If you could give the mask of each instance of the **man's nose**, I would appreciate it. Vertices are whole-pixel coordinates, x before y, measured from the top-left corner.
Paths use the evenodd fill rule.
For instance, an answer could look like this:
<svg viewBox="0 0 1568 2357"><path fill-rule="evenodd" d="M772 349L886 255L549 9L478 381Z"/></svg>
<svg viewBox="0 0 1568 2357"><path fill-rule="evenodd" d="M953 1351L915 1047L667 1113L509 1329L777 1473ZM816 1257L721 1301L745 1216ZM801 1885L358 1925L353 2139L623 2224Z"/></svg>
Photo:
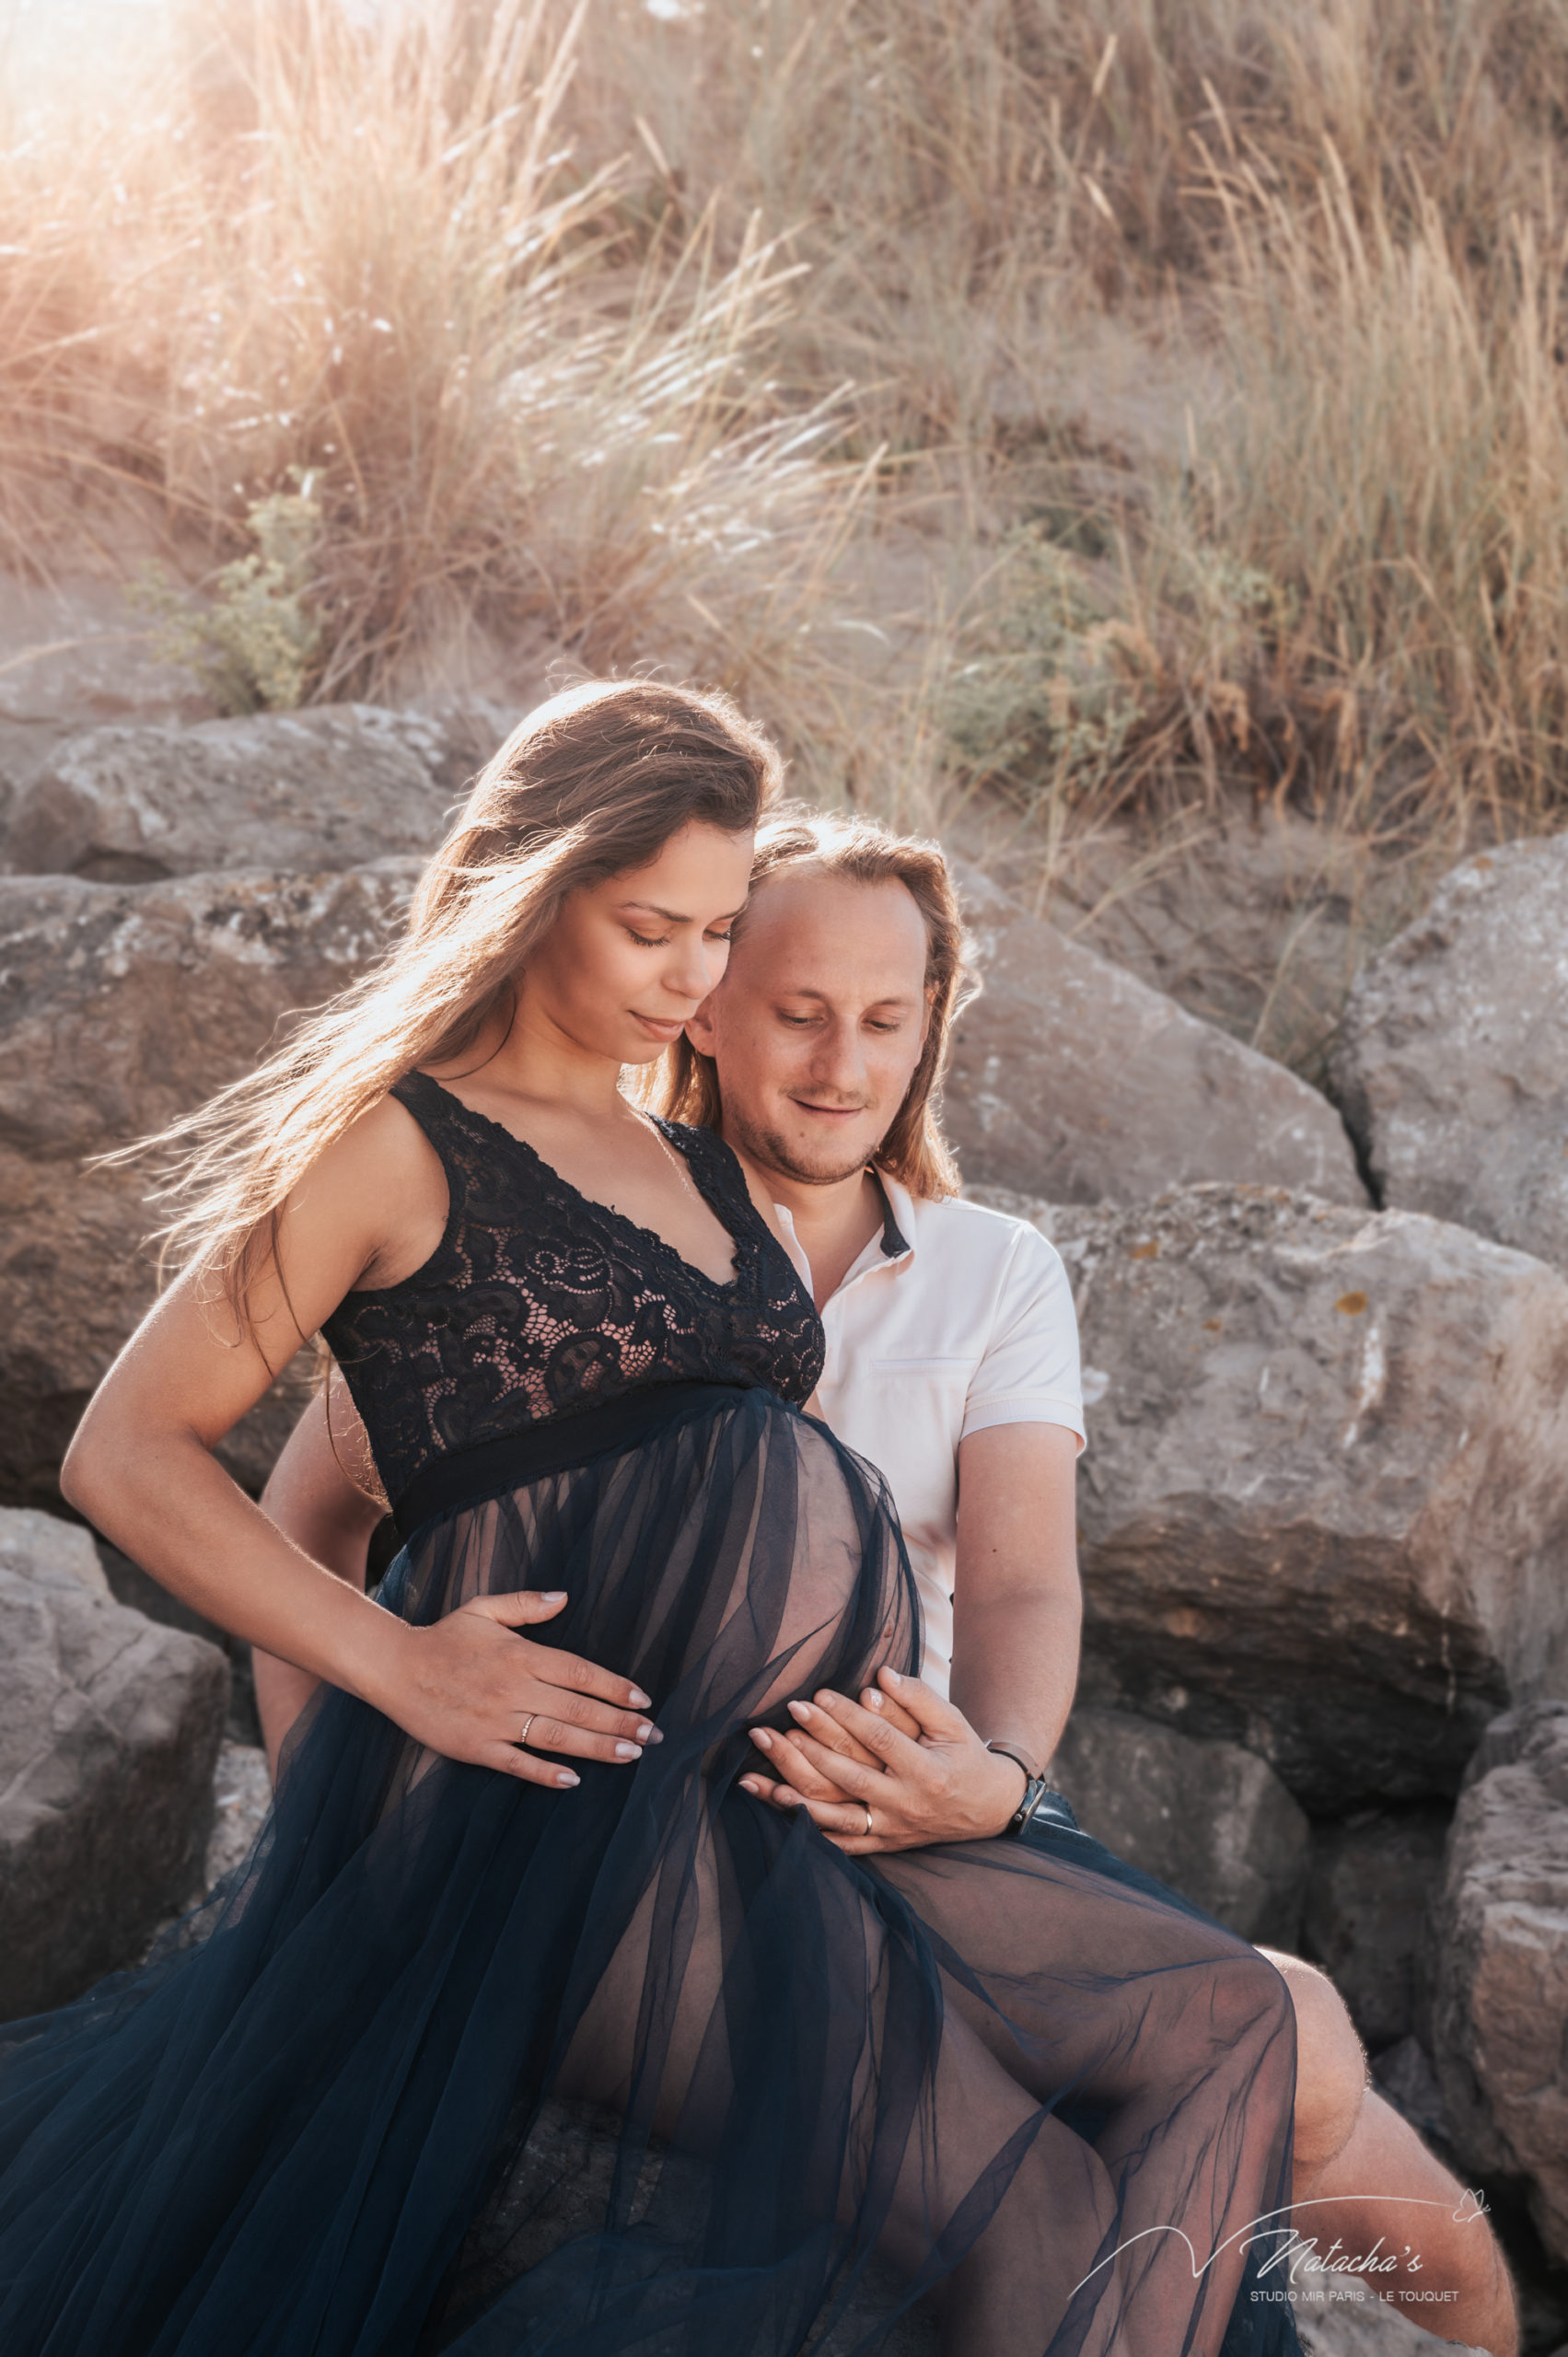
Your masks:
<svg viewBox="0 0 1568 2357"><path fill-rule="evenodd" d="M833 1023L824 1027L816 1036L811 1064L812 1078L817 1084L848 1097L860 1097L865 1094L865 1071L861 1041L854 1026Z"/></svg>

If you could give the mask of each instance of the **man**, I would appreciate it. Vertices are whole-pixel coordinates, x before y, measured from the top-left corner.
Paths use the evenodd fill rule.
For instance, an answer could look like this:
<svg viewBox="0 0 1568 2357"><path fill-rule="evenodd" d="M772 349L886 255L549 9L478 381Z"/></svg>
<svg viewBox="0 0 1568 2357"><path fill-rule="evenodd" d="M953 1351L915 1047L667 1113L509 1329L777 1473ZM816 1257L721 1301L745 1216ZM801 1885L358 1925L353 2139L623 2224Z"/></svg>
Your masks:
<svg viewBox="0 0 1568 2357"><path fill-rule="evenodd" d="M692 1022L664 1078L664 1110L716 1126L763 1171L825 1323L828 1357L816 1405L836 1432L889 1479L920 1590L925 1635L922 1676L795 1705L796 1736L752 1731L775 1773L742 1779L769 1805L807 1808L828 1837L854 1854L999 1833L1061 1737L1075 1686L1080 1614L1072 1489L1083 1429L1072 1295L1058 1255L1032 1228L964 1202L930 1104L963 983L958 918L941 852L857 820L797 816L764 827L749 904L724 981ZM1365 2059L1342 2003L1326 1977L1298 1959L1269 1951L1295 2003L1299 2054L1293 2189L1296 2234L1353 2258L1374 2251L1395 2265L1368 2278L1387 2297L1419 2289L1426 2297L1404 2309L1442 2334L1515 2357L1516 2331L1509 2277L1483 2218L1459 2219L1464 2191L1368 2084ZM262 1502L291 1537L343 1576L364 1580L366 1540L382 1510L354 1428L334 1387L331 1425L320 1402L301 1421ZM287 1665L257 1656L257 1689L272 1754L311 1684ZM1041 1838L1083 1845L1084 1863L1113 1862L1063 1815ZM978 1729L964 1713L967 1694L991 1696L992 1723Z"/></svg>

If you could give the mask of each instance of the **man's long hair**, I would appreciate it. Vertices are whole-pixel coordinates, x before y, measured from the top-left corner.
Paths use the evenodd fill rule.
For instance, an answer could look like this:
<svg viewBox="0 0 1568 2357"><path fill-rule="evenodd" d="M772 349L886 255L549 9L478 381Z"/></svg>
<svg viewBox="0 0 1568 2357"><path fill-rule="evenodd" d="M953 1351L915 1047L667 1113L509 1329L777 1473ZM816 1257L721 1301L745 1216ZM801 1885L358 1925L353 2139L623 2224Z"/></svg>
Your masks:
<svg viewBox="0 0 1568 2357"><path fill-rule="evenodd" d="M957 1163L939 1125L938 1097L953 1019L979 991L979 979L966 969L961 919L947 860L938 842L894 833L870 819L784 806L765 820L758 834L751 882L753 894L782 875L806 869L869 885L898 881L911 893L924 922L927 943L925 979L930 1015L922 1056L902 1102L874 1158L874 1167L900 1180L916 1198L937 1199L958 1193L960 1182ZM718 1129L722 1105L716 1067L682 1035L648 1074L648 1094L653 1109L677 1120Z"/></svg>

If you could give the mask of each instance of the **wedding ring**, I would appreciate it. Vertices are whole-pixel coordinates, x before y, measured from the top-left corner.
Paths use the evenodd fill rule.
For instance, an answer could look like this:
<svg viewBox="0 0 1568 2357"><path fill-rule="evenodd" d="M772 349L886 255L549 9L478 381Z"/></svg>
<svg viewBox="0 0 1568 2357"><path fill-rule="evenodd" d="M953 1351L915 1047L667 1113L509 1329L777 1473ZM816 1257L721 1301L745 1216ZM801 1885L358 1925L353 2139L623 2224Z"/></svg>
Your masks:
<svg viewBox="0 0 1568 2357"><path fill-rule="evenodd" d="M524 1726L520 1735L517 1740L519 1746L525 1745L529 1728L537 1713L530 1713L525 1721Z"/></svg>
<svg viewBox="0 0 1568 2357"><path fill-rule="evenodd" d="M869 1837L873 1830L871 1810L868 1805L862 1803L861 1805L865 1810L865 1833Z"/></svg>

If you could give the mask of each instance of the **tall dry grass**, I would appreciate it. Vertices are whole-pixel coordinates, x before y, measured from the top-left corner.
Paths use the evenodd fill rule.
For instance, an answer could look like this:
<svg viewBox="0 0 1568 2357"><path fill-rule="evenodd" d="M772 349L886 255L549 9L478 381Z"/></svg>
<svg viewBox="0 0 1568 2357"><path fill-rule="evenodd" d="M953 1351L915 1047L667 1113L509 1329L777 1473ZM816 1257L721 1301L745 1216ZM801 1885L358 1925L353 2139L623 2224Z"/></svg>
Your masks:
<svg viewBox="0 0 1568 2357"><path fill-rule="evenodd" d="M1467 254L1457 227L1417 185L1415 217L1401 235L1377 203L1360 212L1332 153L1312 204L1295 209L1248 187L1233 188L1231 264L1213 322L1227 388L1192 469L1212 534L1240 557L1290 586L1294 610L1272 653L1282 709L1297 680L1339 697L1342 767L1374 754L1388 784L1460 819L1475 803L1493 828L1550 824L1568 788L1568 422L1562 299L1568 226L1549 180L1483 263Z"/></svg>
<svg viewBox="0 0 1568 2357"><path fill-rule="evenodd" d="M620 0L601 12L573 109L590 152L632 157L651 232L708 206L733 235L753 213L788 231L810 274L779 350L799 386L855 377L859 435L904 455L903 491L947 487L950 538L968 540L948 657L923 671L958 707L955 774L1010 785L1055 823L1230 790L1335 811L1381 832L1551 825L1563 807L1562 370L1559 313L1568 17L1551 0L798 0L660 10ZM1165 447L1152 453L1074 383L1085 319L1109 306L1138 323L1167 411ZM1057 582L1041 591L1041 541Z"/></svg>
<svg viewBox="0 0 1568 2357"><path fill-rule="evenodd" d="M799 749L805 783L937 817L956 792L1007 791L1060 827L1242 793L1392 830L1553 824L1563 805L1560 149L1568 17L1543 0L393 0L371 13L323 0L169 6L165 33L83 120L64 101L10 130L0 167L0 558L41 564L134 511L199 572L242 550L246 505L308 469L323 505L317 694L377 693L467 616L502 634L539 625L594 663L692 663L754 695ZM1141 424L1082 389L1077 355L1105 314L1121 314L1144 356Z"/></svg>
<svg viewBox="0 0 1568 2357"><path fill-rule="evenodd" d="M63 104L11 142L0 163L0 202L18 232L0 259L0 524L12 562L46 564L132 511L197 569L239 548L250 505L308 473L323 523L310 600L323 625L315 696L375 695L428 642L470 616L505 632L537 624L592 664L698 661L734 686L786 702L795 668L811 663L801 629L854 508L858 470L822 455L837 420L831 396L777 400L766 365L794 269L753 223L721 253L711 217L695 219L651 261L627 233L617 167L578 168L561 110L579 54L584 8L552 16L520 0L349 14L327 0L177 17L131 95L85 119Z"/></svg>

